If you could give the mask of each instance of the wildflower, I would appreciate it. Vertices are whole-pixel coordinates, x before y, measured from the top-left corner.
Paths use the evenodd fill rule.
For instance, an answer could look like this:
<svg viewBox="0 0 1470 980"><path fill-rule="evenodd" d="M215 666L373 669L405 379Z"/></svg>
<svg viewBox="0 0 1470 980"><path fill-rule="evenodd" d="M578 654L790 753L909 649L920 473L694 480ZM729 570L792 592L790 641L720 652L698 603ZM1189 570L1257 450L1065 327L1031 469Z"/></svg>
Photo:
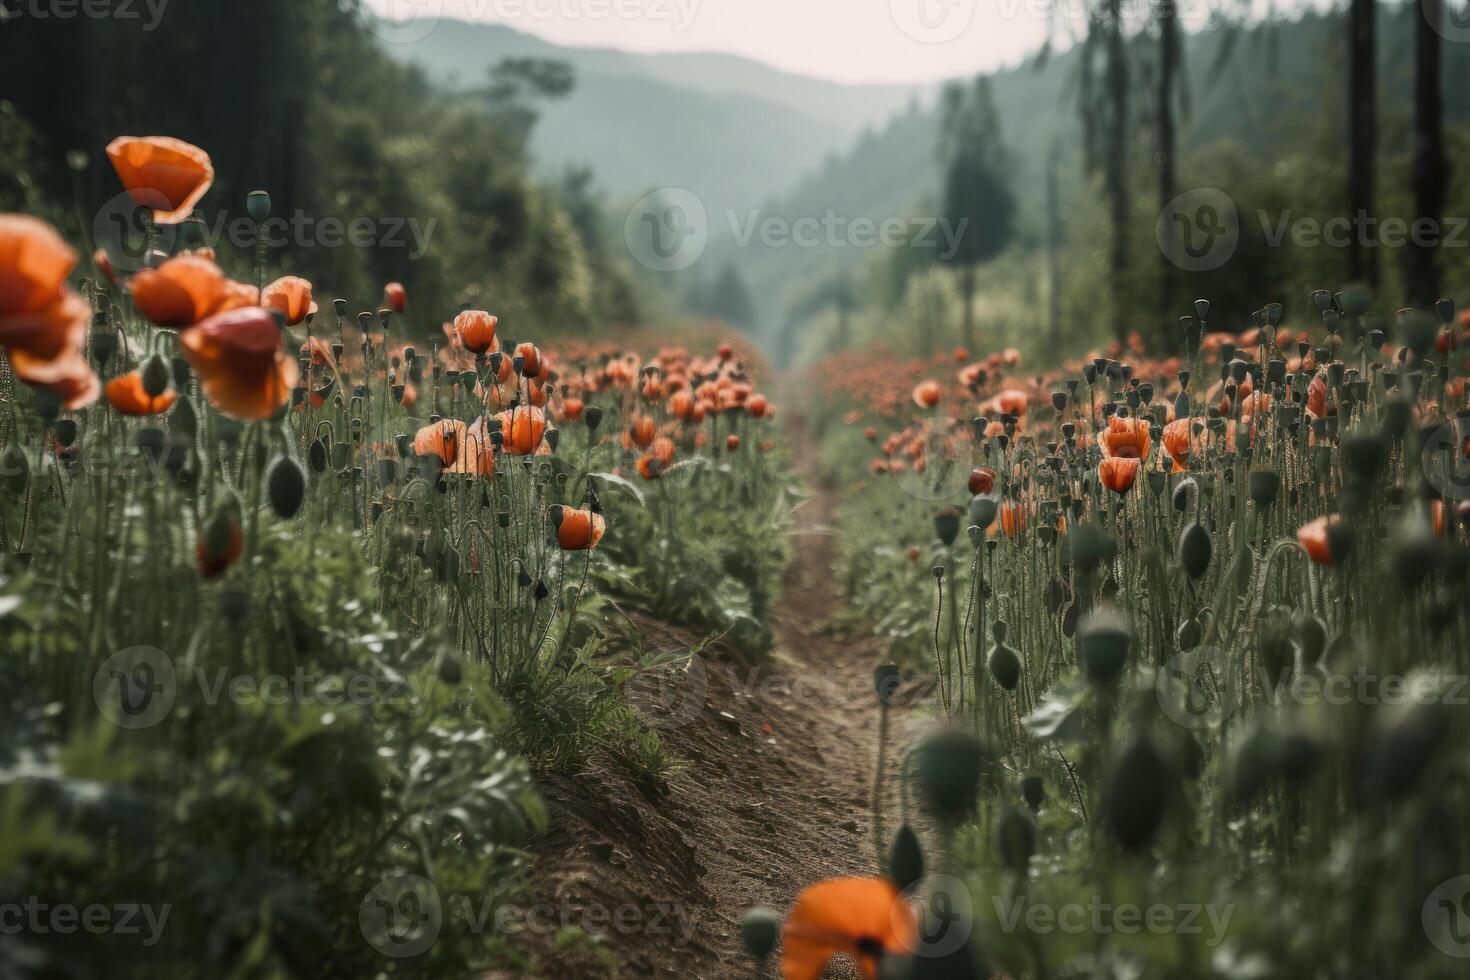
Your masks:
<svg viewBox="0 0 1470 980"><path fill-rule="evenodd" d="M156 269L143 270L133 277L131 284L134 307L149 321L160 327L175 328L189 326L226 309L255 304L254 292L246 293L241 285L230 281L212 260L194 255L180 255L166 261Z"/></svg>
<svg viewBox="0 0 1470 980"><path fill-rule="evenodd" d="M112 141L106 151L123 186L137 206L152 208L154 221L160 224L177 224L189 217L197 203L213 184L214 171L208 154L192 144L170 137L124 137Z"/></svg>
<svg viewBox="0 0 1470 980"><path fill-rule="evenodd" d="M1163 429L1162 442L1165 451L1172 462L1174 472L1187 470L1192 447L1191 439L1193 420L1186 418L1168 423Z"/></svg>
<svg viewBox="0 0 1470 980"><path fill-rule="evenodd" d="M463 421L456 419L446 419L419 429L415 435L413 448L416 455L437 457L445 466L450 466L458 462L461 458L467 434L467 426Z"/></svg>
<svg viewBox="0 0 1470 980"><path fill-rule="evenodd" d="M740 436L732 434L727 436L726 443L727 450L732 452L739 449L741 443Z"/></svg>
<svg viewBox="0 0 1470 980"><path fill-rule="evenodd" d="M406 308L406 292L404 286L398 282L390 282L384 288L384 306L398 314L404 313Z"/></svg>
<svg viewBox="0 0 1470 980"><path fill-rule="evenodd" d="M1142 419L1113 416L1109 421L1108 426L1099 435L1099 441L1106 456L1141 459L1147 456L1151 446L1148 423Z"/></svg>
<svg viewBox="0 0 1470 980"><path fill-rule="evenodd" d="M1119 494L1127 492L1134 485L1142 460L1132 457L1107 457L1099 465L1099 478L1104 487Z"/></svg>
<svg viewBox="0 0 1470 980"><path fill-rule="evenodd" d="M498 412L494 417L500 421L503 439L502 447L505 451L514 455L530 455L536 452L541 445L547 424L545 415L542 409L532 406L525 406Z"/></svg>
<svg viewBox="0 0 1470 980"><path fill-rule="evenodd" d="M467 310L458 314L454 321L454 329L465 349L476 354L482 354L499 349L496 334L499 319L482 310ZM535 375L528 367L525 373Z"/></svg>
<svg viewBox="0 0 1470 980"><path fill-rule="evenodd" d="M176 402L177 394L166 382L162 391L156 394L150 394L145 383L143 371L134 370L107 383L105 393L109 402L121 413L134 416L150 416L166 411Z"/></svg>
<svg viewBox="0 0 1470 980"><path fill-rule="evenodd" d="M581 418L585 407L584 401L577 397L564 397L562 401L562 410L561 414L564 421L569 422L576 422Z"/></svg>
<svg viewBox="0 0 1470 980"><path fill-rule="evenodd" d="M604 536L606 527L603 515L587 509L575 509L559 505L549 508L549 516L557 533L558 544L561 549L570 551L594 549Z"/></svg>
<svg viewBox="0 0 1470 980"><path fill-rule="evenodd" d="M1341 543L1337 530L1340 520L1336 515L1324 515L1302 526L1297 532L1297 539L1308 555L1314 562L1324 565L1336 565L1340 557Z"/></svg>
<svg viewBox="0 0 1470 980"><path fill-rule="evenodd" d="M180 332L182 354L199 377L204 393L220 412L242 419L266 419L286 405L298 376L296 361L281 349L281 332L270 312L258 307L244 307L217 314Z"/></svg>
<svg viewBox="0 0 1470 980"><path fill-rule="evenodd" d="M968 480L968 490L973 495L982 495L991 493L994 488L996 473L991 467L980 467L972 470Z"/></svg>
<svg viewBox="0 0 1470 980"><path fill-rule="evenodd" d="M942 390L938 382L930 379L921 382L913 388L912 397L914 402L921 408L933 408L940 401Z"/></svg>
<svg viewBox="0 0 1470 980"><path fill-rule="evenodd" d="M81 349L91 312L86 302L65 284L79 257L47 223L22 215L0 215L0 345L29 356L35 366Z"/></svg>
<svg viewBox="0 0 1470 980"><path fill-rule="evenodd" d="M875 878L845 878L829 880L810 886L799 895L783 929L782 969L785 980L819 980L829 960L841 952L852 957L865 977L875 980L884 954L904 955L916 947L917 927L915 916L891 881Z"/></svg>
<svg viewBox="0 0 1470 980"><path fill-rule="evenodd" d="M284 314L287 325L295 326L317 311L317 306L312 297L312 286L310 282L302 278L294 276L285 276L271 283L261 293L261 305L267 308L279 310Z"/></svg>

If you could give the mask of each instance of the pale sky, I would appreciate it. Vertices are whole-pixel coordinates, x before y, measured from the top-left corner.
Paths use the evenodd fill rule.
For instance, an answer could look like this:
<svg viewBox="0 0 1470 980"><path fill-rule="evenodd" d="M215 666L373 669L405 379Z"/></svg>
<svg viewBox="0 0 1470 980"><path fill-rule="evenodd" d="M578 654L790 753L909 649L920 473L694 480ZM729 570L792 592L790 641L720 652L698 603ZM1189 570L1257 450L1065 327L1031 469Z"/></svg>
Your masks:
<svg viewBox="0 0 1470 980"><path fill-rule="evenodd" d="M745 56L786 70L843 82L927 82L1013 64L1037 49L1047 37L1049 14L1058 44L1085 31L1087 0L366 0L369 7L396 20L422 24L425 31L440 17L497 22L562 45L617 48L636 52L715 51ZM1265 0L1178 0L1188 26L1205 24L1212 10ZM1124 0L1125 8L1141 20L1156 0ZM1296 7L1299 3L1287 0L1276 9Z"/></svg>

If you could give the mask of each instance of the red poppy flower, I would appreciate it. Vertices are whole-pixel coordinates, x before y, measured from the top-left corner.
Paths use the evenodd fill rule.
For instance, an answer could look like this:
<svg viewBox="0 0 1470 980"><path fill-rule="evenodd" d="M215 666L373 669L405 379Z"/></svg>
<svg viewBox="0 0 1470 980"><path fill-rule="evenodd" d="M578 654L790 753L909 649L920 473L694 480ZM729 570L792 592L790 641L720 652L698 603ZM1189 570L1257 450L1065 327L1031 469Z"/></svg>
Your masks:
<svg viewBox="0 0 1470 980"><path fill-rule="evenodd" d="M466 439L467 429L466 423L457 419L445 419L424 427L416 432L413 446L415 454L419 456L435 456L446 466L451 466L461 459Z"/></svg>
<svg viewBox="0 0 1470 980"><path fill-rule="evenodd" d="M175 403L178 394L169 386L160 395L152 396L146 392L141 370L134 370L107 383L104 390L108 401L121 413L134 416L150 416L166 411Z"/></svg>
<svg viewBox="0 0 1470 980"><path fill-rule="evenodd" d="M762 395L757 394L748 398L745 404L746 409L749 414L756 418L762 418L770 414L770 408L767 399Z"/></svg>
<svg viewBox="0 0 1470 980"><path fill-rule="evenodd" d="M996 473L991 467L973 469L968 480L968 490L973 495L990 494L994 488Z"/></svg>
<svg viewBox="0 0 1470 980"><path fill-rule="evenodd" d="M741 443L740 436L731 433L726 440L726 448L730 451L735 451L739 449Z"/></svg>
<svg viewBox="0 0 1470 980"><path fill-rule="evenodd" d="M1169 423L1163 428L1162 439L1163 447L1173 464L1173 468L1176 472L1186 470L1192 449L1192 419L1184 418Z"/></svg>
<svg viewBox="0 0 1470 980"><path fill-rule="evenodd" d="M549 515L557 534L559 548L570 551L589 550L596 547L605 534L605 520L603 516L588 509L576 509L557 505L550 508Z"/></svg>
<svg viewBox="0 0 1470 980"><path fill-rule="evenodd" d="M532 406L523 406L503 411L494 416L500 421L503 438L502 446L505 451L514 455L529 455L536 452L541 445L547 424L544 412L539 408Z"/></svg>
<svg viewBox="0 0 1470 980"><path fill-rule="evenodd" d="M917 920L892 881L874 878L843 878L822 882L807 888L798 897L782 931L782 969L785 980L820 980L833 956L842 953L851 956L865 977L876 980L883 954L907 955L917 946Z"/></svg>
<svg viewBox="0 0 1470 980"><path fill-rule="evenodd" d="M573 397L565 397L562 401L562 417L564 421L573 422L580 420L585 409L585 403L581 398Z"/></svg>
<svg viewBox="0 0 1470 980"><path fill-rule="evenodd" d="M1107 457L1099 465L1099 478L1104 487L1119 494L1126 492L1134 485L1142 460L1131 457Z"/></svg>
<svg viewBox="0 0 1470 980"><path fill-rule="evenodd" d="M522 372L524 377L541 377L543 366L541 353L540 349L530 342L523 342L516 347L515 355L524 358Z"/></svg>
<svg viewBox="0 0 1470 980"><path fill-rule="evenodd" d="M922 381L914 387L912 394L913 400L920 408L933 408L940 400L942 393L941 387L937 381L931 379Z"/></svg>
<svg viewBox="0 0 1470 980"><path fill-rule="evenodd" d="M36 361L50 361L82 348L91 311L87 303L65 285L79 257L47 223L22 215L0 215L0 343L14 351L24 351Z"/></svg>
<svg viewBox="0 0 1470 980"><path fill-rule="evenodd" d="M466 430L461 423L462 437L459 444L457 457L449 468L448 472L484 476L493 476L495 469L495 445L489 434L485 418L477 418Z"/></svg>
<svg viewBox="0 0 1470 980"><path fill-rule="evenodd" d="M633 441L639 448L648 448L652 443L656 434L656 428L652 419L646 416L638 416L634 421L629 430Z"/></svg>
<svg viewBox="0 0 1470 980"><path fill-rule="evenodd" d="M717 349L717 353L718 359L722 362L729 361L733 355L733 351L731 347L728 343L721 343Z"/></svg>
<svg viewBox="0 0 1470 980"><path fill-rule="evenodd" d="M1336 515L1324 515L1302 526L1297 532L1297 539L1313 562L1324 565L1336 565L1339 558L1334 554L1330 541L1330 528L1340 520Z"/></svg>
<svg viewBox="0 0 1470 980"><path fill-rule="evenodd" d="M215 315L180 332L182 354L198 375L205 395L223 413L242 419L267 419L286 405L298 376L296 361L281 349L281 331L270 313L261 307L243 307Z"/></svg>
<svg viewBox="0 0 1470 980"><path fill-rule="evenodd" d="M1142 419L1113 416L1109 421L1108 426L1099 435L1099 441L1106 456L1141 459L1147 456L1151 446L1148 423Z"/></svg>
<svg viewBox="0 0 1470 980"><path fill-rule="evenodd" d="M279 279L266 286L261 295L261 303L264 307L278 310L284 313L287 325L295 326L317 311L317 305L313 300L312 283L302 278L291 275Z"/></svg>
<svg viewBox="0 0 1470 980"><path fill-rule="evenodd" d="M406 290L400 282L389 282L384 289L384 306L396 313L401 314L405 312L406 306Z"/></svg>
<svg viewBox="0 0 1470 980"><path fill-rule="evenodd" d="M225 276L214 262L197 256L177 256L166 261L156 269L143 270L132 278L132 290L134 305L140 313L155 325L172 328L184 327L198 322L219 311L230 294Z"/></svg>
<svg viewBox="0 0 1470 980"><path fill-rule="evenodd" d="M101 391L100 382L79 348L54 359L38 359L20 349L11 349L10 353L12 369L16 377L38 390L47 391L59 400L63 409L71 412L87 407L96 401Z"/></svg>
<svg viewBox="0 0 1470 980"><path fill-rule="evenodd" d="M122 184L137 205L153 209L155 221L160 224L177 224L189 217L197 203L213 184L214 171L208 154L192 144L170 137L124 137L113 140L106 151Z"/></svg>
<svg viewBox="0 0 1470 980"><path fill-rule="evenodd" d="M496 338L498 318L480 310L466 310L457 315L454 322L454 328L465 348L473 353L482 354L498 349Z"/></svg>

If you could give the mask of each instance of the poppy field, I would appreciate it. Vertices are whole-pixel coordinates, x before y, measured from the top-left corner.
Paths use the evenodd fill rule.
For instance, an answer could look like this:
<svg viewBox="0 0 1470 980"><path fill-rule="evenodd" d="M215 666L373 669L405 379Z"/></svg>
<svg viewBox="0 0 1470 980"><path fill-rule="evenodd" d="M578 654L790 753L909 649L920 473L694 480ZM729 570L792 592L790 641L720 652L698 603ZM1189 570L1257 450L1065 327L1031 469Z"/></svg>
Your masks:
<svg viewBox="0 0 1470 980"><path fill-rule="evenodd" d="M1452 225L1440 80L1438 3L1384 23L1394 53L1416 45L1415 115L1385 125L1411 152L1359 131L1375 82L1357 77L1345 139L1272 86L1312 93L1336 12L1271 26L1305 64L1198 91L1215 115L1185 129L1180 45L1226 58L1168 2L1137 29L1117 4L1089 7L1077 50L960 82L932 75L955 48L931 22L968 4L879 4L883 31L919 45L915 81L821 78L718 52L584 46L468 16L387 18L357 0L193 4L146 28L52 15L51 1L0 11L0 73L75 60L52 89L0 97L0 980L430 978L585 980L1452 980L1470 965L1470 318L1460 287L1470 265L1446 243L1319 242L1337 184L1364 216L1391 167L1412 166L1414 209ZM1147 126L1128 102L1139 80L1158 85ZM1049 103L1076 98L1082 119L1059 124ZM778 41L804 27L783 10Z"/></svg>

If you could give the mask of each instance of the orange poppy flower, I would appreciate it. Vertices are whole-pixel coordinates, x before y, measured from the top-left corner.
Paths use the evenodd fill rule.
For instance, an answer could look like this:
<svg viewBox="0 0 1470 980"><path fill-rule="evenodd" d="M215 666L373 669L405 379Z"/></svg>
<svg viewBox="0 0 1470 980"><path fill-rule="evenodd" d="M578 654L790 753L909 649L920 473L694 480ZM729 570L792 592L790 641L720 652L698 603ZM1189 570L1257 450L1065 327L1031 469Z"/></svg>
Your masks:
<svg viewBox="0 0 1470 980"><path fill-rule="evenodd" d="M570 551L589 550L596 547L605 534L605 520L603 516L588 509L575 509L559 505L549 508L549 516L557 533L559 548Z"/></svg>
<svg viewBox="0 0 1470 980"><path fill-rule="evenodd" d="M157 396L150 396L145 389L141 370L135 370L109 381L104 389L108 401L121 413L134 416L149 416L166 411L176 402L177 394L170 386Z"/></svg>
<svg viewBox="0 0 1470 980"><path fill-rule="evenodd" d="M454 328L463 346L472 353L481 354L497 350L496 333L499 319L482 310L465 310L458 314L454 321Z"/></svg>
<svg viewBox="0 0 1470 980"><path fill-rule="evenodd" d="M54 359L38 359L21 349L10 349L12 369L16 377L36 389L49 392L59 400L63 409L70 411L81 410L96 401L101 391L100 382L80 350L74 350Z"/></svg>
<svg viewBox="0 0 1470 980"><path fill-rule="evenodd" d="M669 398L668 405L670 413L675 417L687 422L691 420L695 409L695 398L693 394L685 389L676 392Z"/></svg>
<svg viewBox="0 0 1470 980"><path fill-rule="evenodd" d="M732 452L738 450L741 444L740 436L731 433L726 440L726 449Z"/></svg>
<svg viewBox="0 0 1470 980"><path fill-rule="evenodd" d="M260 296L261 303L264 307L278 310L284 313L287 325L295 326L317 311L317 305L313 300L312 284L308 280L295 276L285 276L266 286Z"/></svg>
<svg viewBox="0 0 1470 980"><path fill-rule="evenodd" d="M524 342L516 346L515 355L524 358L522 374L527 377L541 377L543 365L540 349L530 342Z"/></svg>
<svg viewBox="0 0 1470 980"><path fill-rule="evenodd" d="M205 396L223 413L242 419L267 419L286 405L298 376L296 361L281 349L281 331L270 313L261 307L244 307L215 315L180 332L182 354L199 377Z"/></svg>
<svg viewBox="0 0 1470 980"><path fill-rule="evenodd" d="M869 426L863 430L864 437L871 442L876 440L878 433L877 427Z"/></svg>
<svg viewBox="0 0 1470 980"><path fill-rule="evenodd" d="M406 409L410 409L416 404L418 397L416 386L411 383L406 383L403 387L403 393L398 402Z"/></svg>
<svg viewBox="0 0 1470 980"><path fill-rule="evenodd" d="M396 313L401 314L405 312L406 306L406 290L400 282L390 282L384 288L384 306Z"/></svg>
<svg viewBox="0 0 1470 980"><path fill-rule="evenodd" d="M581 398L573 397L565 397L562 401L562 417L565 422L576 422L581 418L585 408L585 403Z"/></svg>
<svg viewBox="0 0 1470 980"><path fill-rule="evenodd" d="M79 257L47 223L22 215L0 215L0 345L26 352L38 360L52 360L81 348L91 312L87 303L65 285Z"/></svg>
<svg viewBox="0 0 1470 980"><path fill-rule="evenodd" d="M1119 494L1127 492L1134 484L1142 461L1138 458L1126 457L1107 457L1099 465L1099 478L1104 487Z"/></svg>
<svg viewBox="0 0 1470 980"><path fill-rule="evenodd" d="M648 448L654 440L656 433L656 428L652 419L646 416L638 416L629 429L634 443L640 448Z"/></svg>
<svg viewBox="0 0 1470 980"><path fill-rule="evenodd" d="M662 464L665 468L672 463L675 452L675 446L673 440L665 436L659 436L653 440L650 449L650 454Z"/></svg>
<svg viewBox="0 0 1470 980"><path fill-rule="evenodd" d="M197 256L177 256L166 261L156 269L143 270L133 277L132 286L134 305L140 313L155 325L174 328L192 325L219 311L230 292L226 285L226 277L214 262Z"/></svg>
<svg viewBox="0 0 1470 980"><path fill-rule="evenodd" d="M485 476L493 476L495 469L495 446L488 431L485 419L480 417L466 429L459 423L462 437L459 441L458 454L448 472Z"/></svg>
<svg viewBox="0 0 1470 980"><path fill-rule="evenodd" d="M1026 530L1028 523L1026 512L1020 503L1010 500L1002 502L999 511L999 518L997 523L991 525L987 532L993 536L997 528L1009 538L1015 538Z"/></svg>
<svg viewBox="0 0 1470 980"><path fill-rule="evenodd" d="M756 418L762 418L772 413L766 397L757 394L748 398L745 404L747 412L752 416Z"/></svg>
<svg viewBox="0 0 1470 980"><path fill-rule="evenodd" d="M196 146L172 137L124 137L112 141L105 150L122 184L137 205L153 209L155 222L162 224L177 224L189 217L197 203L213 184L214 171L208 154Z"/></svg>
<svg viewBox="0 0 1470 980"><path fill-rule="evenodd" d="M495 418L500 421L503 438L502 446L505 451L514 455L529 455L537 451L541 444L547 425L544 412L539 408L532 406L524 406L513 409L506 410L496 414Z"/></svg>
<svg viewBox="0 0 1470 980"><path fill-rule="evenodd" d="M666 467L664 463L650 451L639 457L636 463L636 468L641 477L645 480L653 480L658 478Z"/></svg>
<svg viewBox="0 0 1470 980"><path fill-rule="evenodd" d="M1186 470L1192 449L1192 419L1184 418L1169 423L1163 428L1162 439L1163 447L1173 464L1174 472Z"/></svg>
<svg viewBox="0 0 1470 980"><path fill-rule="evenodd" d="M413 446L415 454L419 456L436 456L446 466L451 466L462 459L467 433L467 426L463 421L456 419L446 419L419 429L415 435Z"/></svg>
<svg viewBox="0 0 1470 980"><path fill-rule="evenodd" d="M820 980L830 959L841 952L851 956L867 980L876 980L883 954L908 955L917 946L917 920L891 880L874 878L839 878L807 887L798 897L782 931L782 970L785 980Z"/></svg>
<svg viewBox="0 0 1470 980"><path fill-rule="evenodd" d="M1325 378L1325 372L1318 372L1308 386L1306 411L1312 418L1321 419L1336 413L1336 407L1329 404L1327 384Z"/></svg>
<svg viewBox="0 0 1470 980"><path fill-rule="evenodd" d="M919 382L912 391L912 397L915 404L922 408L931 408L939 403L943 390L937 381L930 379Z"/></svg>
<svg viewBox="0 0 1470 980"><path fill-rule="evenodd" d="M1147 456L1151 446L1148 422L1138 418L1113 416L1109 419L1108 426L1099 435L1099 441L1106 456L1141 459Z"/></svg>
<svg viewBox="0 0 1470 980"><path fill-rule="evenodd" d="M1303 525L1297 532L1297 539L1313 562L1324 565L1336 565L1338 560L1331 549L1329 538L1329 527L1340 519L1335 515L1325 515Z"/></svg>
<svg viewBox="0 0 1470 980"><path fill-rule="evenodd" d="M989 494L994 488L996 473L994 469L987 467L972 469L967 485L971 495L978 495Z"/></svg>

